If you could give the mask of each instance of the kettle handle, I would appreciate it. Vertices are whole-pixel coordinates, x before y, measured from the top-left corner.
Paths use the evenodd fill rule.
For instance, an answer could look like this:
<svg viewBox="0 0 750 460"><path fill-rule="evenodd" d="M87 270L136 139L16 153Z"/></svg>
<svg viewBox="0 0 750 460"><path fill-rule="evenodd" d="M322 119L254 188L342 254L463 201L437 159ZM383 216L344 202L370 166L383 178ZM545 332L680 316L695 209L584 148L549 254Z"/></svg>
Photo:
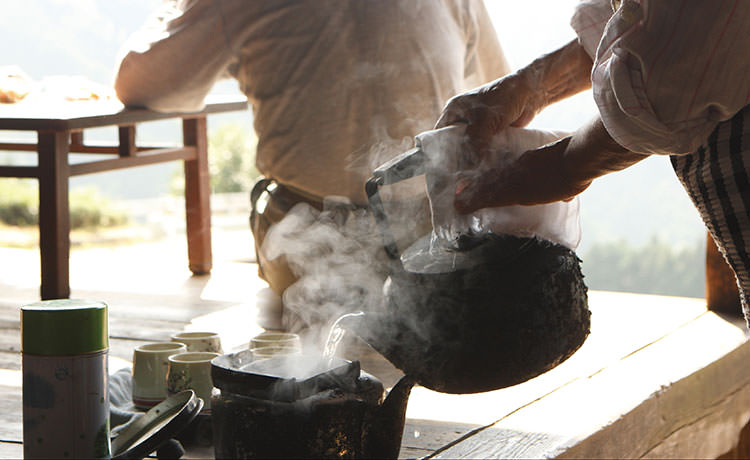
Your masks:
<svg viewBox="0 0 750 460"><path fill-rule="evenodd" d="M421 148L418 146L397 156L375 169L372 176L365 184L365 189L371 210L384 242L384 249L389 258L393 260L400 260L400 254L394 237L389 225L388 221L379 192L379 188L384 185L389 185L424 173L426 157Z"/></svg>

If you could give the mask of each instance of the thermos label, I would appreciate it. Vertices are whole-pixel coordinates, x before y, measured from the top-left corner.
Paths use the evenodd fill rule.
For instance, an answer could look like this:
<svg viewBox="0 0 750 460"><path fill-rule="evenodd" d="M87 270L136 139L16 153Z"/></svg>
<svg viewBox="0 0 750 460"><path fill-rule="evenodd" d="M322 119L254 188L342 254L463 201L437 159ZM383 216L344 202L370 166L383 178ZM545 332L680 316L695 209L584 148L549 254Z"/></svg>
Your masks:
<svg viewBox="0 0 750 460"><path fill-rule="evenodd" d="M109 419L109 401L107 389L107 351L102 352L72 356L57 356L23 355L23 410L24 458L110 458Z"/></svg>

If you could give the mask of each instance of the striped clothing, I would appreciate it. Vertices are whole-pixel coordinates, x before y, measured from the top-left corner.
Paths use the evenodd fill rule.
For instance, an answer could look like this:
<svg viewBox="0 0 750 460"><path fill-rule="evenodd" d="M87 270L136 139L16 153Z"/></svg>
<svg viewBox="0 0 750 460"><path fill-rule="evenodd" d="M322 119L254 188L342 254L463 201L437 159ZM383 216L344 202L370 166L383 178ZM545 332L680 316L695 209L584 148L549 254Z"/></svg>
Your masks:
<svg viewBox="0 0 750 460"><path fill-rule="evenodd" d="M750 323L750 307L747 302L750 298L750 105L738 113L731 119L718 125L705 143L692 154L671 156L671 162L678 177L692 199L718 247L736 274L745 316Z"/></svg>

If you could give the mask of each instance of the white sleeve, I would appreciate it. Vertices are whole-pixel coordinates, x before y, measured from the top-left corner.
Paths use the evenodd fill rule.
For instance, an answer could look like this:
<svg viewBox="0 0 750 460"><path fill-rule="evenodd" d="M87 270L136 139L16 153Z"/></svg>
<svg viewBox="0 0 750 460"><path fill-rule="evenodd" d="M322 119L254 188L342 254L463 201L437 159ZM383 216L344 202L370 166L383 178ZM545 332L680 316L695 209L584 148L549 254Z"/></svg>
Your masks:
<svg viewBox="0 0 750 460"><path fill-rule="evenodd" d="M750 6L750 2L740 0L721 2L685 2L678 0L625 0L607 25L597 51L592 77L593 93L605 127L616 141L631 151L647 154L682 154L694 152L705 140L718 123L730 118L750 101Z"/></svg>
<svg viewBox="0 0 750 460"><path fill-rule="evenodd" d="M226 75L226 69L234 58L228 46L222 21L221 10L213 0L182 1L179 6L174 1L169 3L126 43L124 54L116 74L114 86L119 99L127 106L140 106L163 112L200 110L204 104L204 99L216 81Z"/></svg>
<svg viewBox="0 0 750 460"><path fill-rule="evenodd" d="M575 31L578 37L579 42L587 53L593 60L596 55L596 51L606 25L613 13L610 0L582 0L576 7L574 14L571 19L570 25Z"/></svg>

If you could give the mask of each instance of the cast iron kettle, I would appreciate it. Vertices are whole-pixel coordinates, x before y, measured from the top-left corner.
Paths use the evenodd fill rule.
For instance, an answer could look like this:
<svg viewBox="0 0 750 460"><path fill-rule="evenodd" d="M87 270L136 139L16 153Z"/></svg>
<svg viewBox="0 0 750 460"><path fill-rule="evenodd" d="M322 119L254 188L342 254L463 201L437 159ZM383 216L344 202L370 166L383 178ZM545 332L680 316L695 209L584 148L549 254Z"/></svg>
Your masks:
<svg viewBox="0 0 750 460"><path fill-rule="evenodd" d="M249 350L221 356L212 360L212 379L217 389L212 397L212 418L216 458L398 458L404 426L407 401L414 381L406 375L386 394L381 382L374 377L360 370L359 362L336 359L327 366L322 365L321 356L309 355L275 357L262 360L254 360ZM312 370L295 378L283 373L285 367L297 368L311 363L316 364Z"/></svg>
<svg viewBox="0 0 750 460"><path fill-rule="evenodd" d="M590 315L587 302L587 291L577 256L568 248L542 239L490 234L477 236L465 235L453 246L436 249L430 247L430 235L421 238L401 254L392 235L379 193L379 188L424 173L426 156L418 146L377 168L365 186L370 206L384 241L385 250L390 260L390 275L384 284L384 304L381 311L368 313L344 326L360 336L396 366L422 386L445 393L473 393L497 389L521 383L554 367L569 357L582 345L590 330Z"/></svg>

